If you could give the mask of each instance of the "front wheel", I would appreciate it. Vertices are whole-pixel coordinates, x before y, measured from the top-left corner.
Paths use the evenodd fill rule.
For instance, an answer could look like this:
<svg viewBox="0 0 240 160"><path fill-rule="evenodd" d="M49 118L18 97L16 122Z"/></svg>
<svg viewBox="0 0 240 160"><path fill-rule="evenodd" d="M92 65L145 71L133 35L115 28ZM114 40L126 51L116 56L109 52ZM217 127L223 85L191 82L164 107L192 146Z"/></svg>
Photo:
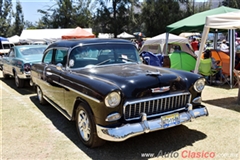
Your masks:
<svg viewBox="0 0 240 160"><path fill-rule="evenodd" d="M82 143L88 147L92 148L103 145L105 141L101 139L97 136L96 129L96 125L94 121L93 116L88 106L87 105L82 103L82 104L79 105L76 111L76 124L77 132L79 136Z"/></svg>

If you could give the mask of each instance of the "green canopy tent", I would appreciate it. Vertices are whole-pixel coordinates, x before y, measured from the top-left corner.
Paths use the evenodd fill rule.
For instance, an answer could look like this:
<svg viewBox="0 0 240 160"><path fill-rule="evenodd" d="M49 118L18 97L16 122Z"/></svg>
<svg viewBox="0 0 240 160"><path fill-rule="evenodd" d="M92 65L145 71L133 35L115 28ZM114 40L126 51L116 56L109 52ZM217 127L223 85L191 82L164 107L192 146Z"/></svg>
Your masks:
<svg viewBox="0 0 240 160"><path fill-rule="evenodd" d="M221 14L231 12L238 11L239 9L232 8L223 6L216 8L198 13L176 22L167 26L166 29L167 34L166 35L166 44L168 44L168 41L169 33L179 34L183 32L202 32L204 28L205 22L207 16ZM165 54L164 57L163 64L168 64L168 55ZM168 48L166 46L165 50L167 51ZM165 53L167 53L166 51Z"/></svg>
<svg viewBox="0 0 240 160"><path fill-rule="evenodd" d="M170 54L169 55L170 60L171 64L171 67L170 68L181 70L188 71L194 71L196 63L196 58L191 55L188 53L182 51L176 52L176 51Z"/></svg>
<svg viewBox="0 0 240 160"><path fill-rule="evenodd" d="M179 34L183 32L202 32L205 24L206 17L211 15L215 15L225 13L232 12L240 10L238 9L222 6L217 8L205 11L198 13L195 14L186 18L169 25L166 27L166 31L170 33Z"/></svg>

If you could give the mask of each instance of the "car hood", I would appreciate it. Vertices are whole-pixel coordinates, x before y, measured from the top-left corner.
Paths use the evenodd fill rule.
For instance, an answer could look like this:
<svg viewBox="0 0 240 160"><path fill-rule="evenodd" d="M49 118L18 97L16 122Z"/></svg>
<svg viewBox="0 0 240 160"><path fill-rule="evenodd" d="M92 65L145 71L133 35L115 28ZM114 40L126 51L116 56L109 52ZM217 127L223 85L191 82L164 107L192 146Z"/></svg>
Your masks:
<svg viewBox="0 0 240 160"><path fill-rule="evenodd" d="M189 80L187 75L191 74L183 71L172 70L167 68L156 67L142 64L130 64L128 65L120 65L102 66L83 69L76 71L76 73L87 75L91 76L91 79L94 79L98 81L98 86L94 86L93 82L91 86L97 87L101 89L101 91L107 90L106 86L101 88L101 83L107 83L112 86L111 89L119 89L124 93L126 97L134 97L132 98L150 96L154 94L168 94L171 92L177 92L181 91L182 92L186 91L191 83L185 83ZM191 81L195 81L198 77L192 74Z"/></svg>

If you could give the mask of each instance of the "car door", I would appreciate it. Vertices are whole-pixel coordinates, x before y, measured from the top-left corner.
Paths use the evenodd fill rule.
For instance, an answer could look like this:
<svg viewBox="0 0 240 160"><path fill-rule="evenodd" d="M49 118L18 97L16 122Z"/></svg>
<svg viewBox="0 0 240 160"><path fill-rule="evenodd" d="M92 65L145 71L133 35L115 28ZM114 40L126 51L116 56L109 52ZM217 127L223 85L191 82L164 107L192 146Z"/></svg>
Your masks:
<svg viewBox="0 0 240 160"><path fill-rule="evenodd" d="M65 55L66 57L67 52L68 51L64 52L60 49L56 49L56 48L51 51L52 57L49 63L49 58L47 57L47 53L43 60L44 64L45 62L46 64L43 70L43 78L46 83L45 84L45 89L47 94L46 96L54 103L62 108L64 108L64 101L63 88L61 84L60 83L60 79L62 72L63 69L66 69L63 67L64 59Z"/></svg>
<svg viewBox="0 0 240 160"><path fill-rule="evenodd" d="M49 79L49 78L48 74L52 74L50 73L52 72L48 71L48 73L46 73L47 70L50 70L51 66L50 68L49 66L53 65L52 62L54 50L52 49L51 49L47 51L44 55L42 62L42 64L37 66L36 72L37 70L38 74L37 72L38 76L39 80L40 79L38 83L42 90L44 95L49 99L52 100L52 99L51 88L52 90L51 84L48 79Z"/></svg>
<svg viewBox="0 0 240 160"><path fill-rule="evenodd" d="M3 66L5 74L8 74L13 75L13 71L11 70L13 70L14 60L16 56L15 52L13 48L11 48L10 52L5 56L4 56L3 60L4 66Z"/></svg>
<svg viewBox="0 0 240 160"><path fill-rule="evenodd" d="M60 80L61 78L62 80L62 73L66 71L66 65L67 49L63 48L56 48L54 51L53 60L52 65L48 66L46 69L46 75L48 83L50 83L52 88L51 91L50 91L53 98L54 102L64 110L65 110L64 97L64 91L65 89L63 85Z"/></svg>

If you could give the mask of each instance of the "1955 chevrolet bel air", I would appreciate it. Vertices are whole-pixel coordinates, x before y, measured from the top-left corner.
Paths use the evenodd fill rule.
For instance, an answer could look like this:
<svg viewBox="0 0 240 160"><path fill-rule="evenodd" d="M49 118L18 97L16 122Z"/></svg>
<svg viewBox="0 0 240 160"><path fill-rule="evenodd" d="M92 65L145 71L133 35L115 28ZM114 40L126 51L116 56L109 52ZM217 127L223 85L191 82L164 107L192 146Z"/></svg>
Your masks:
<svg viewBox="0 0 240 160"><path fill-rule="evenodd" d="M33 65L31 69L31 76L32 80L35 85L38 99L41 104L48 102L63 114L67 119L76 121L77 131L82 142L89 147L95 147L103 144L105 140L110 141L123 141L134 136L171 127L176 126L195 118L209 115L205 106L201 105L201 93L205 85L205 79L200 75L188 72L166 68L150 66L142 63L138 52L133 44L129 40L113 39L95 39L67 40L58 41L52 44L44 51L44 55L41 63Z"/></svg>

